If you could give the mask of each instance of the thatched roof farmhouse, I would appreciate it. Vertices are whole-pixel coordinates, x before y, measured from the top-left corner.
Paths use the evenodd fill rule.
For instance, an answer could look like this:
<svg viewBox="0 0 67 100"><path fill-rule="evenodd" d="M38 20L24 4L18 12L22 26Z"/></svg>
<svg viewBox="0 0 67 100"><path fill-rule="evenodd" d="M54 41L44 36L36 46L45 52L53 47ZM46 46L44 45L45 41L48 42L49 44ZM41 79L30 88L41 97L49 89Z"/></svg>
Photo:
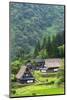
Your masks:
<svg viewBox="0 0 67 100"><path fill-rule="evenodd" d="M22 66L16 76L18 82L19 81L21 83L31 83L35 81L35 80L29 68L25 66Z"/></svg>

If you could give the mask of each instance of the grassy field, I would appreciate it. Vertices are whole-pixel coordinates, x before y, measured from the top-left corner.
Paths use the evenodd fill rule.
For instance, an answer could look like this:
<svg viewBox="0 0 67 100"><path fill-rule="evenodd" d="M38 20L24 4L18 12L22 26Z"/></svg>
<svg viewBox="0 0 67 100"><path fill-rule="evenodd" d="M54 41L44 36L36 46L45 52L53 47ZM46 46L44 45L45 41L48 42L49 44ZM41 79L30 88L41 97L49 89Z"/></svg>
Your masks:
<svg viewBox="0 0 67 100"><path fill-rule="evenodd" d="M20 96L32 96L47 95L53 95L60 94L64 94L64 84L61 84L59 87L56 83L57 79L58 80L57 76L57 72L55 73L48 73L49 76L44 76L43 73L42 73L39 71L36 71L32 72L33 75L34 76L36 81L34 82L36 83L27 84L23 84L17 85L19 84L14 83L14 87L11 89L15 92L11 92L11 97ZM64 69L64 63L63 65L64 61L62 59L62 66L59 67L62 69Z"/></svg>
<svg viewBox="0 0 67 100"><path fill-rule="evenodd" d="M40 71L36 71L35 70L34 75L36 78L36 82L31 84L26 85L26 84L22 86L21 84L21 87L18 87L14 88L15 94L12 94L12 96L32 96L45 95L53 95L60 94L64 94L64 88L62 87L55 86L57 85L53 83L54 84L50 84L51 82L55 81L54 82L58 79L57 78L56 76L52 77L54 76L50 77L42 77L42 75ZM48 84L46 84L45 85L47 78L48 80L48 82L46 83L50 83Z"/></svg>
<svg viewBox="0 0 67 100"><path fill-rule="evenodd" d="M16 93L12 96L32 96L45 95L49 95L60 94L64 94L64 89L62 88L56 87L52 85L53 86L48 85L50 86L40 85L36 85L38 86L32 85L30 86L28 86L16 89Z"/></svg>
<svg viewBox="0 0 67 100"><path fill-rule="evenodd" d="M46 82L47 79L48 81L48 82L56 80L56 73L49 73L49 76L51 77L46 76L42 73L39 71L34 71L34 74L33 75L38 82Z"/></svg>

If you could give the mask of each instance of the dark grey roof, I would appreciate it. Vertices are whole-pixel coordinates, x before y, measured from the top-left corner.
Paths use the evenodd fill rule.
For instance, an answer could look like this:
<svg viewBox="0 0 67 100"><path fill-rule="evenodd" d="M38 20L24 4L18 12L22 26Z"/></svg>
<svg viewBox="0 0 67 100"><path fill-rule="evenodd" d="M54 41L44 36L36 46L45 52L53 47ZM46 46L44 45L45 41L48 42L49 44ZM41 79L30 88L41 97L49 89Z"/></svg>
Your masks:
<svg viewBox="0 0 67 100"><path fill-rule="evenodd" d="M32 61L39 62L45 62L45 59L32 59Z"/></svg>

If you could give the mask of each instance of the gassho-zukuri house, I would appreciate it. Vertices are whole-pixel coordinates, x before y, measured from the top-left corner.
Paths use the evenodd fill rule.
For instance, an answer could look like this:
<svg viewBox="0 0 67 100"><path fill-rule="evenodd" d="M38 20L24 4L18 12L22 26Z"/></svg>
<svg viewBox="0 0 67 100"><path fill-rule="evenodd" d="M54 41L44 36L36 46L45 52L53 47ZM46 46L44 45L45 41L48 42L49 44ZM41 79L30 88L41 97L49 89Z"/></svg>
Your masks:
<svg viewBox="0 0 67 100"><path fill-rule="evenodd" d="M55 72L59 71L59 67L61 66L61 59L57 58L58 59L45 59L45 64L43 68L40 68L40 71L44 73L45 72L46 73L47 72L51 73L49 72Z"/></svg>
<svg viewBox="0 0 67 100"><path fill-rule="evenodd" d="M16 76L18 82L23 83L32 83L36 80L35 79L32 74L30 69L28 67L24 66L22 66Z"/></svg>

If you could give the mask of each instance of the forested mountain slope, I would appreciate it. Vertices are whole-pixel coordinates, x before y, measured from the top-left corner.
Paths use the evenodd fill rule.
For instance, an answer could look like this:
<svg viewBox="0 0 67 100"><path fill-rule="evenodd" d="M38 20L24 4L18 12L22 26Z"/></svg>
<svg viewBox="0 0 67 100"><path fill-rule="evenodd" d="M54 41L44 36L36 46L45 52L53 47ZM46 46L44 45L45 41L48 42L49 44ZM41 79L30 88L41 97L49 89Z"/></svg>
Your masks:
<svg viewBox="0 0 67 100"><path fill-rule="evenodd" d="M41 42L44 36L45 37L50 35L51 36L63 31L64 31L64 6L48 5L33 4L19 3L10 3L10 47L11 57L14 58L19 55L20 51L22 55L21 56L25 54L25 55L30 53L34 51L34 47L35 47L39 39L40 43Z"/></svg>

